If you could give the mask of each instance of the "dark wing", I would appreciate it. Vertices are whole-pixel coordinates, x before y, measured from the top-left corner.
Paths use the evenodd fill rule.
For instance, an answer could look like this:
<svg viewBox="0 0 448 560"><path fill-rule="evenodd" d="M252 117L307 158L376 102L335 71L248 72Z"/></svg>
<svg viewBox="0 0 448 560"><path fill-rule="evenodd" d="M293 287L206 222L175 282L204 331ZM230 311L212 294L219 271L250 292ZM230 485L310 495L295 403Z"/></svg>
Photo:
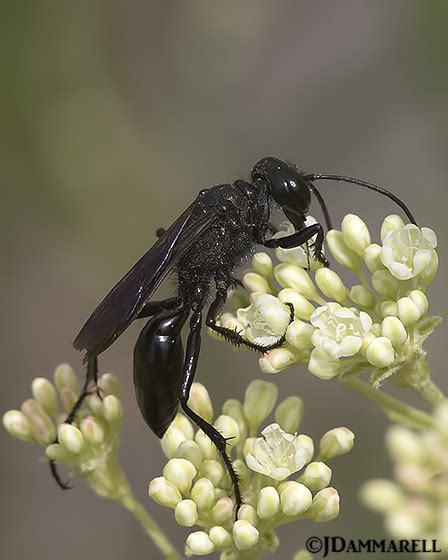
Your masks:
<svg viewBox="0 0 448 560"><path fill-rule="evenodd" d="M96 308L79 333L74 342L74 347L79 350L86 350L85 361L98 355L111 345L124 331L136 317L145 303L152 295L165 277L197 241L197 237L213 223L217 216L213 209L205 206L201 215L190 220L198 202L199 196L169 228L165 233L116 285Z"/></svg>

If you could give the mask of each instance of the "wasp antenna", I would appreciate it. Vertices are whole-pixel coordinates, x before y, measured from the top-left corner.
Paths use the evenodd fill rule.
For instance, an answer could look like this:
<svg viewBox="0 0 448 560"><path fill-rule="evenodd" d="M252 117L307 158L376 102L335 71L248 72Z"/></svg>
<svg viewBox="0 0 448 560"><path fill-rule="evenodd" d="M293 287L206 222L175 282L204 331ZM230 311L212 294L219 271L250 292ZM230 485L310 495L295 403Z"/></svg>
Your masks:
<svg viewBox="0 0 448 560"><path fill-rule="evenodd" d="M334 175L312 174L305 176L306 181L328 180L341 181L358 185L377 192L393 200L404 212L413 224L418 225L413 215L403 201L386 189L359 179L345 176Z"/></svg>
<svg viewBox="0 0 448 560"><path fill-rule="evenodd" d="M327 229L328 231L332 229L333 229L332 222L328 209L324 200L322 196L316 187L310 182L308 183L307 183L312 193L313 193L317 200L323 212L326 223Z"/></svg>

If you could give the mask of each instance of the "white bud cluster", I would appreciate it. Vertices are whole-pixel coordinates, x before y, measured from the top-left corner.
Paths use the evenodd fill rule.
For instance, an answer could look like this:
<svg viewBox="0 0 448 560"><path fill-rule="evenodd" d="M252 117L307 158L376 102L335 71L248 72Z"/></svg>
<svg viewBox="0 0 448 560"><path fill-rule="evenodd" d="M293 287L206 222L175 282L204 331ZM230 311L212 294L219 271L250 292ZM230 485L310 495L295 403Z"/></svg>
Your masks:
<svg viewBox="0 0 448 560"><path fill-rule="evenodd" d="M448 416L448 403L446 401L436 407L433 418L434 422L433 427L419 432L400 426L391 426L386 435L386 443L394 465L395 480L381 479L373 479L364 484L361 490L361 499L366 506L384 516L385 530L394 539L428 539L437 540L437 547L443 550L439 557L445 557L448 553Z"/></svg>
<svg viewBox="0 0 448 560"><path fill-rule="evenodd" d="M337 428L328 432L322 437L318 460L313 461L314 451L313 439L303 434L297 434L303 415L303 402L298 396L290 396L277 405L278 391L275 384L257 379L247 387L243 403L233 398L224 403L221 414L214 420L211 416L213 409L209 394L203 385L193 383L190 406L204 415L229 440L227 450L240 479L243 502L235 521L235 505L231 481L215 447L201 430L195 432L189 420L179 413L162 438L162 448L168 460L161 475L149 482L149 495L158 504L173 509L176 522L183 527L199 526L199 530L190 533L186 541L186 555L191 556L220 552L222 558L235 558L245 549L274 550L279 542L274 531L277 526L302 519L325 521L333 519L339 513L339 495L330 485L332 471L323 461L351 451L354 435L347 428ZM260 437L256 437L265 421L273 413L276 421L263 429Z"/></svg>
<svg viewBox="0 0 448 560"><path fill-rule="evenodd" d="M253 272L244 274L243 282L250 295L250 305L238 309L235 314L225 313L221 319L222 325L237 329L245 338L263 345L269 345L286 333L286 344L260 357L260 369L266 373L276 373L294 363L306 364L310 372L323 379L331 379L355 368L362 370L374 368L374 379L384 379L392 372L397 373L400 367L415 360L415 355L421 355L421 345L428 332L428 321L425 317L429 305L425 292L437 270L438 264L436 235L432 230L405 223L397 214L386 217L381 227L381 244L373 243L368 227L359 216L349 214L344 217L340 230L331 230L326 237L326 244L332 256L338 263L358 276L360 282L348 288L336 271L318 266L309 247L275 250L281 264L275 264L266 253L255 254L252 263ZM287 302L294 306L295 320L290 324ZM288 224L278 236L293 232ZM420 337L420 330L426 334Z"/></svg>

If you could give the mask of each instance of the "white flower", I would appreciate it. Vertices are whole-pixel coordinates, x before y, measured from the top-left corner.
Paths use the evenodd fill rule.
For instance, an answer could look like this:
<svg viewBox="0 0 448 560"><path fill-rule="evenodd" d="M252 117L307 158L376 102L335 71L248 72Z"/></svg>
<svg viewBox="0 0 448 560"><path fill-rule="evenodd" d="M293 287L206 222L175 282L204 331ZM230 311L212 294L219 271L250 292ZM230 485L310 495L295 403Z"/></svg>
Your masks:
<svg viewBox="0 0 448 560"><path fill-rule="evenodd" d="M360 350L364 336L370 331L372 324L372 319L368 314L362 311L357 315L353 311L334 302L331 302L326 305L316 309L311 316L311 322L316 328L312 336L312 342L316 347L321 349L331 358L335 359L345 357L353 356Z"/></svg>
<svg viewBox="0 0 448 560"><path fill-rule="evenodd" d="M298 471L304 466L307 461L308 451L299 438L282 430L278 424L274 423L265 428L262 432L263 437L257 438L253 444L252 450L246 457L246 462L250 469L256 472L263 474L280 481L288 477L289 475Z"/></svg>
<svg viewBox="0 0 448 560"><path fill-rule="evenodd" d="M385 233L380 258L382 262L389 270L394 277L400 280L405 280L410 279L416 276L426 268L430 263L432 258L433 252L437 245L437 238L435 232L428 228L419 228L413 224L408 224L399 230L392 230Z"/></svg>
<svg viewBox="0 0 448 560"><path fill-rule="evenodd" d="M316 236L314 236L307 244L289 249L277 248L275 252L277 259L284 263L291 263L303 268L314 270L321 267L320 263L314 259L313 252L309 248L315 240ZM280 227L283 228L272 236L275 238L281 238L293 234L295 231L294 226L289 222L283 222ZM305 225L309 226L317 222L317 220L311 216L308 216L305 221Z"/></svg>
<svg viewBox="0 0 448 560"><path fill-rule="evenodd" d="M268 345L275 342L279 337L284 334L289 324L290 318L290 309L285 305L275 296L268 294L263 294L256 298L255 302L246 308L239 309L237 313L238 321L245 327L244 336L248 337L253 342L264 345Z"/></svg>

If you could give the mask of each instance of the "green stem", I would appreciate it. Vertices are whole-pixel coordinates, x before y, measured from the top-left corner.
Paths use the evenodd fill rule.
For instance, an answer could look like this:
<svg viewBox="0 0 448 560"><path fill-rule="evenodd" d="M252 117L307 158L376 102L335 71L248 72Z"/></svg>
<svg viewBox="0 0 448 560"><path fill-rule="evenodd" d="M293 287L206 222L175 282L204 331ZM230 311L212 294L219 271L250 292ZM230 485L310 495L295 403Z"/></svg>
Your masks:
<svg viewBox="0 0 448 560"><path fill-rule="evenodd" d="M148 513L140 503L134 497L131 492L129 492L118 500L120 504L128 510L137 520L162 554L165 559L170 560L180 560L181 556L168 539L158 524Z"/></svg>
<svg viewBox="0 0 448 560"><path fill-rule="evenodd" d="M342 380L343 384L377 404L386 411L405 418L414 424L426 429L433 425L433 421L430 415L411 406L404 403L398 399L370 386L369 384L353 377L349 377Z"/></svg>
<svg viewBox="0 0 448 560"><path fill-rule="evenodd" d="M431 379L430 379L429 375L414 387L414 388L421 396L423 398L433 406L434 406L446 400L446 397L443 393Z"/></svg>

